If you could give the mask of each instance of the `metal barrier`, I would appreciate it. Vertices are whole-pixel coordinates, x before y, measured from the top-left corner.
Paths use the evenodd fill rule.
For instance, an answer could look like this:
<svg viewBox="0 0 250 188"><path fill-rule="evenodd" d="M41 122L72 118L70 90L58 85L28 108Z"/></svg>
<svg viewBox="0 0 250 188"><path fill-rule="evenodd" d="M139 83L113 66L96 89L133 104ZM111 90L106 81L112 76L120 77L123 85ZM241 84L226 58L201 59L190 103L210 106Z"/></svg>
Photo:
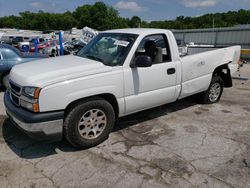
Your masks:
<svg viewBox="0 0 250 188"><path fill-rule="evenodd" d="M250 55L250 49L242 49L241 51L241 55Z"/></svg>

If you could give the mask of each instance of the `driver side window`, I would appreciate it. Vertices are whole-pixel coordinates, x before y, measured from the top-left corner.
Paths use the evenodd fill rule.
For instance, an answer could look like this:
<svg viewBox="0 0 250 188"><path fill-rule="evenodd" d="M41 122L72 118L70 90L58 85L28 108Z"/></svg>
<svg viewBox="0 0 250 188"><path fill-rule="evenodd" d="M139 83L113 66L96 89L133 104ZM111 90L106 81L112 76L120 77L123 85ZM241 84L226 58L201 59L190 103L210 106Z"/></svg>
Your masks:
<svg viewBox="0 0 250 188"><path fill-rule="evenodd" d="M167 38L165 34L158 34L156 35L150 35L144 38L139 45L136 51L136 56L139 55L145 55L149 56L152 60L153 64L161 63L165 62L169 62L171 61L171 57L170 50Z"/></svg>

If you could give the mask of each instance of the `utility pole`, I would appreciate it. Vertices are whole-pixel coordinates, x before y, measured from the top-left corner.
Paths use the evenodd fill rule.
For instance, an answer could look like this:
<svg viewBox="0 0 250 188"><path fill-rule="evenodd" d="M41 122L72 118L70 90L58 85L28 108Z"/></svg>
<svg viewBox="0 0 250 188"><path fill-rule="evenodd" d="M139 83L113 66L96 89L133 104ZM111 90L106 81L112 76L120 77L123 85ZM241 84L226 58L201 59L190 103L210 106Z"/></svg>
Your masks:
<svg viewBox="0 0 250 188"><path fill-rule="evenodd" d="M213 15L213 33L215 30L215 20Z"/></svg>
<svg viewBox="0 0 250 188"><path fill-rule="evenodd" d="M218 46L217 45L217 32L215 32L215 23L214 14L213 16L212 25L213 29L214 41L214 47Z"/></svg>

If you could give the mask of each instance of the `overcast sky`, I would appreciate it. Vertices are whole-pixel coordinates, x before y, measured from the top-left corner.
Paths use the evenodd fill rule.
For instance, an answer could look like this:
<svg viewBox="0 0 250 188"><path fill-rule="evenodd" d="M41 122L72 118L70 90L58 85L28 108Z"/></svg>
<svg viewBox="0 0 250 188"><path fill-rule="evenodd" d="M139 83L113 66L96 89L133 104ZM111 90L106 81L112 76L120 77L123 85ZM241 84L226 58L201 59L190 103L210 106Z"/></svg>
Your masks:
<svg viewBox="0 0 250 188"><path fill-rule="evenodd" d="M177 17L182 15L187 16L199 16L207 13L222 12L226 12L230 10L250 9L250 0L104 0L104 2L110 6L112 6L119 11L120 15L124 17L130 17L136 15L147 21L173 19ZM0 0L0 17L10 15L12 14L16 15L20 12L28 10L34 12L41 10L49 12L64 12L68 10L72 12L75 8L84 4L93 4L98 1L90 0Z"/></svg>

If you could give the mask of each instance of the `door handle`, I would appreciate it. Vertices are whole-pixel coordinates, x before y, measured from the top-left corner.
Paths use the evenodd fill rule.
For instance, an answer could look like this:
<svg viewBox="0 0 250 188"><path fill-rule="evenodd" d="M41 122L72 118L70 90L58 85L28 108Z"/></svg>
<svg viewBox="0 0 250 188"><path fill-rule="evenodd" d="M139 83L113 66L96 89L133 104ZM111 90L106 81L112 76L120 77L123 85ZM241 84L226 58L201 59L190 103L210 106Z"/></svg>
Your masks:
<svg viewBox="0 0 250 188"><path fill-rule="evenodd" d="M167 74L170 75L175 73L175 71L176 73L175 68L171 68L167 69Z"/></svg>

